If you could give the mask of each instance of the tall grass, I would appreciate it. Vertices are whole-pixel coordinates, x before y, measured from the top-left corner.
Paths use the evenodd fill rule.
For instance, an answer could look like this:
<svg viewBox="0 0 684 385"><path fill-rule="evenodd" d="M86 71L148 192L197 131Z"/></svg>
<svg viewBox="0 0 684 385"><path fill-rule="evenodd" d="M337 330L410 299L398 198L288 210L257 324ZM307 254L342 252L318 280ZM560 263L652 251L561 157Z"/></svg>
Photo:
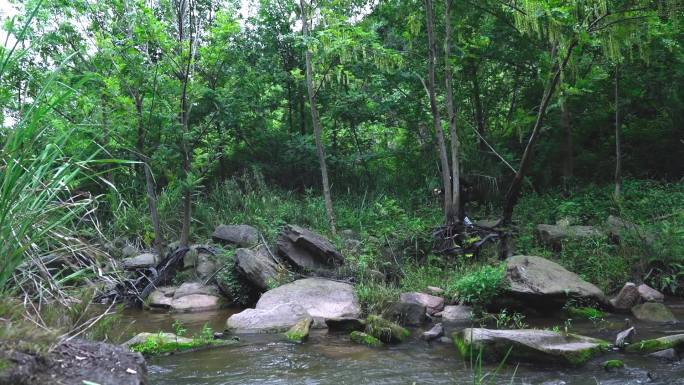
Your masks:
<svg viewBox="0 0 684 385"><path fill-rule="evenodd" d="M24 260L49 248L52 243L61 244L71 233L69 229L72 220L82 214L90 203L90 199L74 199L70 190L82 177L83 162L76 162L64 156L61 150L71 134L71 130L53 129L49 122L51 113L62 105L73 91L60 86L56 80L58 69L45 82L30 106L26 107L13 126L0 128L0 290L4 289L15 270ZM39 2L16 35L16 43L10 49L0 49L0 79L4 80L9 68L23 53L16 48L24 38L29 24L40 6ZM8 106L0 106L3 111Z"/></svg>

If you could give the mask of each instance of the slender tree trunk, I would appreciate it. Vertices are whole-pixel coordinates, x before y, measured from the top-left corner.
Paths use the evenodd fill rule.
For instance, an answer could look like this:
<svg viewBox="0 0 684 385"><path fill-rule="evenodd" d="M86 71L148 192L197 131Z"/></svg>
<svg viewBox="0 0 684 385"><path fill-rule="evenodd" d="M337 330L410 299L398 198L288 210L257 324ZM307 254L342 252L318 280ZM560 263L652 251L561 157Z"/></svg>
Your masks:
<svg viewBox="0 0 684 385"><path fill-rule="evenodd" d="M316 97L315 90L313 86L313 76L311 52L307 47L305 51L306 79L311 113L312 123L317 151L320 165L325 205L332 234L336 233L335 219L334 214L325 156L325 150L322 141L321 134L321 130L316 102ZM305 39L309 36L305 5L304 0L300 0L302 28L302 32Z"/></svg>
<svg viewBox="0 0 684 385"><path fill-rule="evenodd" d="M155 248L159 256L163 258L163 240L161 232L159 216L158 215L157 202L154 181L149 164L146 161L143 165L145 172L146 187L151 219L155 236Z"/></svg>
<svg viewBox="0 0 684 385"><path fill-rule="evenodd" d="M574 146L572 132L571 114L567 105L567 101L564 97L560 104L561 116L561 121L560 123L563 134L563 155L562 172L563 184L567 190L567 188L574 175Z"/></svg>
<svg viewBox="0 0 684 385"><path fill-rule="evenodd" d="M573 50L577 43L577 40L572 40L564 56L559 62L557 70L550 80L544 93L533 129L525 149L519 165L518 170L506 193L503 210L502 225L506 227L510 226L512 223L513 210L518 201L523 180L529 167L531 162L532 152L540 132L550 100L558 85L561 74L568 62ZM501 259L509 257L512 252L511 247L511 237L509 233L505 233L501 243Z"/></svg>
<svg viewBox="0 0 684 385"><path fill-rule="evenodd" d="M436 54L434 34L434 18L432 0L425 0L426 8L428 43L428 81L427 88L438 148L441 168L442 180L444 191L444 211L446 223L449 224L452 220L453 216L452 193L452 184L450 180L451 176L444 134L441 124L441 119L437 103L435 89L435 70Z"/></svg>
<svg viewBox="0 0 684 385"><path fill-rule="evenodd" d="M615 190L614 194L616 199L621 198L622 176L622 166L621 135L621 128L619 102L619 65L616 63L615 74L615 87L614 91L615 103L615 149L616 153L615 176Z"/></svg>
<svg viewBox="0 0 684 385"><path fill-rule="evenodd" d="M181 142L181 148L183 155L183 160L182 164L185 178L187 183L191 172L192 160L192 149L188 139L189 129L189 116L188 87L190 80L190 72L192 68L194 41L194 11L190 5L186 3L186 5L178 8L178 42L181 47L181 54L183 44L186 39L186 31L188 48L187 62L183 64L185 68L180 68L181 74L181 86L180 109L179 118L183 134ZM192 186L186 185L183 192L182 205L182 225L180 237L180 245L184 247L189 246L190 233L192 214ZM187 12L188 18L188 26L185 25L185 12Z"/></svg>
<svg viewBox="0 0 684 385"><path fill-rule="evenodd" d="M474 106L475 119L479 133L484 138L486 135L487 128L485 115L480 93L480 84L477 71L477 66L474 62L471 66L472 97ZM482 151L487 151L487 147L483 140L479 140L479 146Z"/></svg>
<svg viewBox="0 0 684 385"><path fill-rule="evenodd" d="M459 141L457 129L457 110L454 104L453 97L452 73L450 60L451 40L451 27L450 20L452 0L445 0L445 34L444 51L446 98L446 102L449 124L449 129L451 145L451 174L452 190L451 203L452 215L447 217L447 224L451 224L462 221L464 213L460 211L461 204L460 199L460 164Z"/></svg>

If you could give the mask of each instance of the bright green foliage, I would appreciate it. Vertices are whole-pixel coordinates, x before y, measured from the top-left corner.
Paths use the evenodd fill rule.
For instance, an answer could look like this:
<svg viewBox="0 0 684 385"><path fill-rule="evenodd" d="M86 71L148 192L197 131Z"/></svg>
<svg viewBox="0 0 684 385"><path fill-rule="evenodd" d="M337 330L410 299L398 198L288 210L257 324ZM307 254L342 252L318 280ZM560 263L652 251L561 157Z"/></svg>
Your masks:
<svg viewBox="0 0 684 385"><path fill-rule="evenodd" d="M218 346L232 343L232 341L226 341L213 338L213 330L208 325L204 325L200 333L187 342L185 338L182 340L171 340L159 334L148 337L144 342L134 344L129 347L132 351L141 353L146 356L155 356L164 355L213 346ZM176 329L180 328L177 324ZM182 336L178 335L179 339Z"/></svg>
<svg viewBox="0 0 684 385"><path fill-rule="evenodd" d="M383 346L383 342L376 338L371 335L362 332L356 331L350 332L351 341L356 343L365 345L371 347L379 347Z"/></svg>
<svg viewBox="0 0 684 385"><path fill-rule="evenodd" d="M594 308L588 307L571 307L566 310L569 316L575 319L598 319L602 318L606 316L606 314L600 310Z"/></svg>
<svg viewBox="0 0 684 385"><path fill-rule="evenodd" d="M624 367L625 366L623 361L616 359L615 360L611 360L605 361L602 365L605 370L609 370L620 369Z"/></svg>
<svg viewBox="0 0 684 385"><path fill-rule="evenodd" d="M497 295L505 289L504 278L505 265L495 266L486 266L477 267L450 282L447 288L448 293L470 304L482 305L486 305Z"/></svg>

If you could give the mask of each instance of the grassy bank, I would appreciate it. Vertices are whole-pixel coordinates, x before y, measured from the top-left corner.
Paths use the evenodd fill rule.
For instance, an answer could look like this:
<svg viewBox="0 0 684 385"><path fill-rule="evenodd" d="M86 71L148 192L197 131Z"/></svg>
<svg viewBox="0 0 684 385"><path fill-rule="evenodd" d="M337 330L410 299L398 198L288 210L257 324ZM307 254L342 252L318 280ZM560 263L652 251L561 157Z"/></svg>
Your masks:
<svg viewBox="0 0 684 385"><path fill-rule="evenodd" d="M339 228L352 230L361 242L361 246L353 250L346 249L342 237L333 237L328 231L323 200L317 192L294 193L268 186L257 176L250 175L230 180L213 187L197 201L194 211L194 237L199 243L208 240L214 227L221 223L244 223L253 225L260 229L269 243L273 243L280 228L287 223L299 224L330 237L347 258L348 273L356 277L358 294L369 312L378 312L402 291L425 290L429 285L443 288L447 297L457 295L463 301L475 304L484 304L498 292L503 271L496 258L495 249L490 250L477 259L470 257L448 258L431 254L431 231L441 220L439 200L417 194L403 199L382 194L351 195L335 194L335 209ZM543 194L527 193L516 208L515 219L518 224L517 253L551 257L609 293L614 291L628 280L643 280L657 288L671 294L680 293L680 282L684 274L684 184L664 184L651 181L626 181L622 201L612 199L612 186L588 186L569 192L554 191ZM638 231L625 237L620 244L612 244L605 238L577 242L565 241L561 252L553 252L539 245L532 236L535 225L542 223L555 223L560 220L570 224L592 225L603 229L608 215L615 215L636 224ZM150 243L151 228L144 204L118 212L110 234L130 239L142 234L137 242ZM160 209L167 239L174 240L180 225L177 212L175 192L170 191L160 196ZM468 213L474 219L493 218L498 213L491 205L474 203ZM390 279L382 282L374 279L378 270Z"/></svg>

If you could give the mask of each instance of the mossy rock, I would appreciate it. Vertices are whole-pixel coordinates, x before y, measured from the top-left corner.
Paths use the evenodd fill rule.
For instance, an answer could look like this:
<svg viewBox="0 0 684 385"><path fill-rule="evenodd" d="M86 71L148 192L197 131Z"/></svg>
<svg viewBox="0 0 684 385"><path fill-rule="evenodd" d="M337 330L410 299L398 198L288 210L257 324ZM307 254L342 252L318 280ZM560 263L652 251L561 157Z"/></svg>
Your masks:
<svg viewBox="0 0 684 385"><path fill-rule="evenodd" d="M132 351L140 353L148 357L153 356L166 355L183 352L193 351L204 348L228 345L236 343L231 340L220 340L196 338L191 339L189 338L179 337L172 333L141 333L122 345L127 347Z"/></svg>
<svg viewBox="0 0 684 385"><path fill-rule="evenodd" d="M395 323L374 315L368 317L366 325L366 333L376 338L385 343L400 343L405 341L410 337L410 332L405 328Z"/></svg>
<svg viewBox="0 0 684 385"><path fill-rule="evenodd" d="M531 362L552 363L570 366L578 366L582 365L595 356L609 349L610 344L605 341L573 334L560 333L546 330L530 329L502 330L495 330L476 328L468 328L453 334L452 338L460 356L467 358L481 354L484 359L499 362L505 359L516 362Z"/></svg>
<svg viewBox="0 0 684 385"><path fill-rule="evenodd" d="M311 325L313 321L311 317L306 317L298 322L284 334L289 341L297 343L301 343L308 339L309 334Z"/></svg>
<svg viewBox="0 0 684 385"><path fill-rule="evenodd" d="M357 331L353 331L350 335L351 341L360 344L366 345L372 347L379 347L383 346L382 341L368 334L361 332Z"/></svg>
<svg viewBox="0 0 684 385"><path fill-rule="evenodd" d="M580 319L597 319L606 317L606 313L600 310L590 307L569 307L566 312L571 318Z"/></svg>
<svg viewBox="0 0 684 385"><path fill-rule="evenodd" d="M655 339L645 340L628 345L625 350L631 353L651 353L672 348L679 352L684 351L684 334L679 334L675 335L667 336Z"/></svg>
<svg viewBox="0 0 684 385"><path fill-rule="evenodd" d="M625 365L623 361L616 359L612 359L614 360L609 360L604 362L602 365L605 370L609 371L623 368Z"/></svg>

